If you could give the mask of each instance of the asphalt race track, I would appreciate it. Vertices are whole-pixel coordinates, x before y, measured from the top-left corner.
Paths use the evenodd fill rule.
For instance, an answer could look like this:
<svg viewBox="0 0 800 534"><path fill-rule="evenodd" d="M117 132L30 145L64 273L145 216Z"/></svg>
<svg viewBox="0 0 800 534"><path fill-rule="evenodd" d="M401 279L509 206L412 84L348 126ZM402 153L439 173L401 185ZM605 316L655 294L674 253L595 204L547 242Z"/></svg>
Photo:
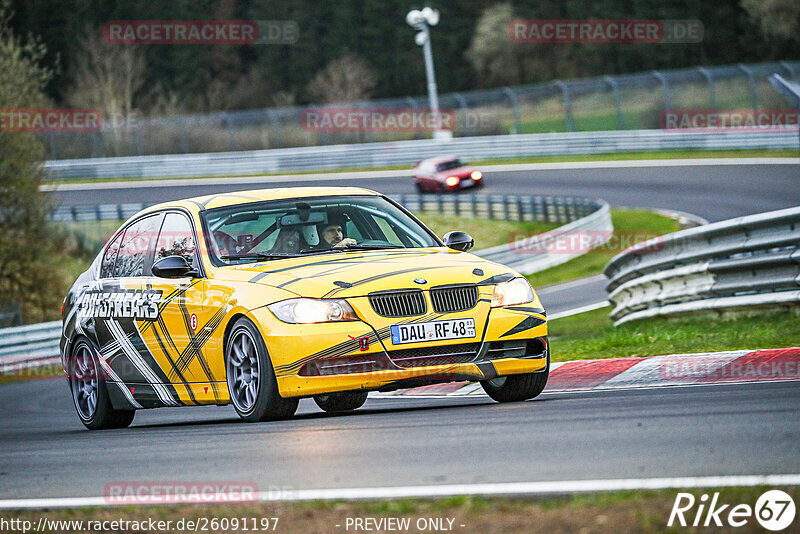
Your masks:
<svg viewBox="0 0 800 534"><path fill-rule="evenodd" d="M310 400L301 401L298 416L289 421L248 425L240 422L231 407L181 408L139 412L132 429L87 432L78 421L64 379L0 384L0 499L20 498L102 496L107 483L123 481L246 481L256 483L260 490L377 487L437 484L800 473L800 389L796 382L680 387L605 392L547 393L530 402L500 405L487 398L371 398L363 408L351 415L327 416ZM713 221L800 204L800 165L732 165L490 172L483 193L559 194L605 198L613 205L673 209L694 213ZM57 200L66 204L151 202L256 186L227 184L210 186L122 187L95 191L56 191ZM605 299L601 276L584 282L541 290L542 299L551 314ZM358 185L391 194L414 192L409 178L304 181L301 185Z"/></svg>
<svg viewBox="0 0 800 534"><path fill-rule="evenodd" d="M606 199L612 206L641 207L683 211L714 221L794 206L800 204L800 164L778 164L694 165L691 161L685 166L652 166L647 162L642 162L640 167L556 169L550 170L505 170L486 172L486 185L478 193L569 195ZM367 187L390 195L415 192L410 177L343 179L332 174L327 178L297 180L290 175L283 178L268 177L264 184L238 183L234 178L223 184L202 185L202 180L182 181L182 185L147 187L144 182L135 183L103 184L104 188L93 190L55 190L55 200L65 205L140 202L160 202L202 195L263 187L332 185ZM584 283L557 291L540 291L541 298L549 313L556 313L599 302L605 298L605 281L598 277Z"/></svg>
<svg viewBox="0 0 800 534"><path fill-rule="evenodd" d="M259 491L365 487L721 475L800 473L800 419L800 390L796 382L669 388L624 391L544 394L533 401L500 405L486 398L370 399L364 407L351 415L328 416L319 411L311 400L302 401L298 416L290 421L255 424L240 423L232 407L176 408L140 412L131 429L90 432L83 429L73 411L66 383L58 379L0 386L0 498L102 497L105 484L127 481L180 482L200 481L256 483Z"/></svg>
<svg viewBox="0 0 800 534"><path fill-rule="evenodd" d="M644 207L679 210L695 214L712 221L800 205L800 165L740 165L706 165L535 170L492 171L486 173L486 185L479 193L567 195L606 199L612 206ZM389 195L415 192L410 177L343 179L333 176L293 182L291 175L277 181L271 177L262 184L237 184L235 179L221 185L171 185L156 187L142 187L142 183L89 191L83 190L55 191L56 200L65 205L141 202L158 202L236 190L256 189L260 187L337 185L371 188Z"/></svg>

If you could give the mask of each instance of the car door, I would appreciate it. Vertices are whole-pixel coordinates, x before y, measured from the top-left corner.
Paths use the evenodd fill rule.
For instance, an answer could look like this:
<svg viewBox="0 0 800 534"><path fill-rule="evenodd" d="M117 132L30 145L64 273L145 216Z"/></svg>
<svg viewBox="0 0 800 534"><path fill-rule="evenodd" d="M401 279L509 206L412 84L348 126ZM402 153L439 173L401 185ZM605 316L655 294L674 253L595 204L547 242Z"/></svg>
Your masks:
<svg viewBox="0 0 800 534"><path fill-rule="evenodd" d="M164 257L176 255L183 256L198 274L174 279L151 276L146 280L146 289L160 293L158 316L149 327L142 330L143 338L168 379L178 393L181 401L186 404L219 402L224 395L221 386L225 381L224 368L220 363L209 359L208 350L219 330L223 312L220 308L205 305L206 281L202 276L202 268L197 249L197 234L188 213L174 210L166 212L154 248L151 264Z"/></svg>
<svg viewBox="0 0 800 534"><path fill-rule="evenodd" d="M180 404L174 388L170 387L165 372L154 358L142 337L142 332L157 318L159 293L147 288L146 281L154 242L163 217L163 213L147 214L129 225L117 236L109 247L101 265L101 278L92 290L91 303L95 332L99 347L101 365L110 380L118 385L127 399L134 407L175 406Z"/></svg>

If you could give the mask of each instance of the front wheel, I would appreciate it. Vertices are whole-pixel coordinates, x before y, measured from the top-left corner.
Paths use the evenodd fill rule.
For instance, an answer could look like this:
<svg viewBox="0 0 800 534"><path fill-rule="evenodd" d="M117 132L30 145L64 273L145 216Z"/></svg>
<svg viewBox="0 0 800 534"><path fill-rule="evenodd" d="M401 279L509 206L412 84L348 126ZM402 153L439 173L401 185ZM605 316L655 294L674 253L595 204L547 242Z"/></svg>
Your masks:
<svg viewBox="0 0 800 534"><path fill-rule="evenodd" d="M481 384L485 392L493 399L498 402L515 402L527 400L534 398L540 394L546 386L549 374L549 364L542 372L510 375L499 377L489 380L482 381Z"/></svg>
<svg viewBox="0 0 800 534"><path fill-rule="evenodd" d="M279 395L277 383L272 365L263 339L255 325L249 319L241 318L234 324L226 345L225 357L228 388L231 400L238 415L246 422L259 422L273 420L287 419L293 416L300 401L296 398L284 398Z"/></svg>
<svg viewBox="0 0 800 534"><path fill-rule="evenodd" d="M91 430L122 428L130 427L135 415L135 410L118 410L113 408L108 392L106 381L102 378L97 353L87 340L82 339L77 342L68 364L68 376L74 404L78 415L85 427Z"/></svg>
<svg viewBox="0 0 800 534"><path fill-rule="evenodd" d="M340 392L322 395L318 395L314 397L316 404L323 410L330 413L352 411L361 407L367 399L368 395L368 391L354 391L352 392Z"/></svg>

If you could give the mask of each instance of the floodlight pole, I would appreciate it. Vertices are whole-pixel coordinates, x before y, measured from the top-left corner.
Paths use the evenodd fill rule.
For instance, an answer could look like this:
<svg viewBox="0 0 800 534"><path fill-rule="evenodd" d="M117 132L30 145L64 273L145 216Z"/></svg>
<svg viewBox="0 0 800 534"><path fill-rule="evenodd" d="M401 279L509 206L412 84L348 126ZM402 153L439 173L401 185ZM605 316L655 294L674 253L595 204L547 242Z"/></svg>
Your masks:
<svg viewBox="0 0 800 534"><path fill-rule="evenodd" d="M422 23L420 30L424 33L425 37L423 48L426 70L426 74L429 97L429 105L436 121L436 130L441 130L441 119L439 115L439 106L438 93L435 75L430 39L430 29L427 23Z"/></svg>
<svg viewBox="0 0 800 534"><path fill-rule="evenodd" d="M413 10L407 14L406 21L410 26L419 32L415 37L416 44L422 46L424 54L429 101L430 110L434 117L435 124L434 135L434 139L443 134L441 126L441 119L439 107L438 91L436 83L430 35L430 26L435 26L439 20L439 12L428 7L426 7L421 10Z"/></svg>

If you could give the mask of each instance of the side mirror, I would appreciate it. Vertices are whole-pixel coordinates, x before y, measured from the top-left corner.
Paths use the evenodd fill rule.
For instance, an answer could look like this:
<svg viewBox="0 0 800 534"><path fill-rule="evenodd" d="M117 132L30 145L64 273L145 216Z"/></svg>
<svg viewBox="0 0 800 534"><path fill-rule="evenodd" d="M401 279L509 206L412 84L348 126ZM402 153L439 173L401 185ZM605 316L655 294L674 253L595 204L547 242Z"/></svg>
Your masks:
<svg viewBox="0 0 800 534"><path fill-rule="evenodd" d="M162 278L175 278L192 277L197 276L198 272L190 266L187 260L184 256L176 255L172 255L157 260L152 267L152 272L154 276Z"/></svg>
<svg viewBox="0 0 800 534"><path fill-rule="evenodd" d="M446 246L455 250L466 252L473 248L474 244L474 239L467 233L459 231L453 231L444 235L443 240Z"/></svg>

